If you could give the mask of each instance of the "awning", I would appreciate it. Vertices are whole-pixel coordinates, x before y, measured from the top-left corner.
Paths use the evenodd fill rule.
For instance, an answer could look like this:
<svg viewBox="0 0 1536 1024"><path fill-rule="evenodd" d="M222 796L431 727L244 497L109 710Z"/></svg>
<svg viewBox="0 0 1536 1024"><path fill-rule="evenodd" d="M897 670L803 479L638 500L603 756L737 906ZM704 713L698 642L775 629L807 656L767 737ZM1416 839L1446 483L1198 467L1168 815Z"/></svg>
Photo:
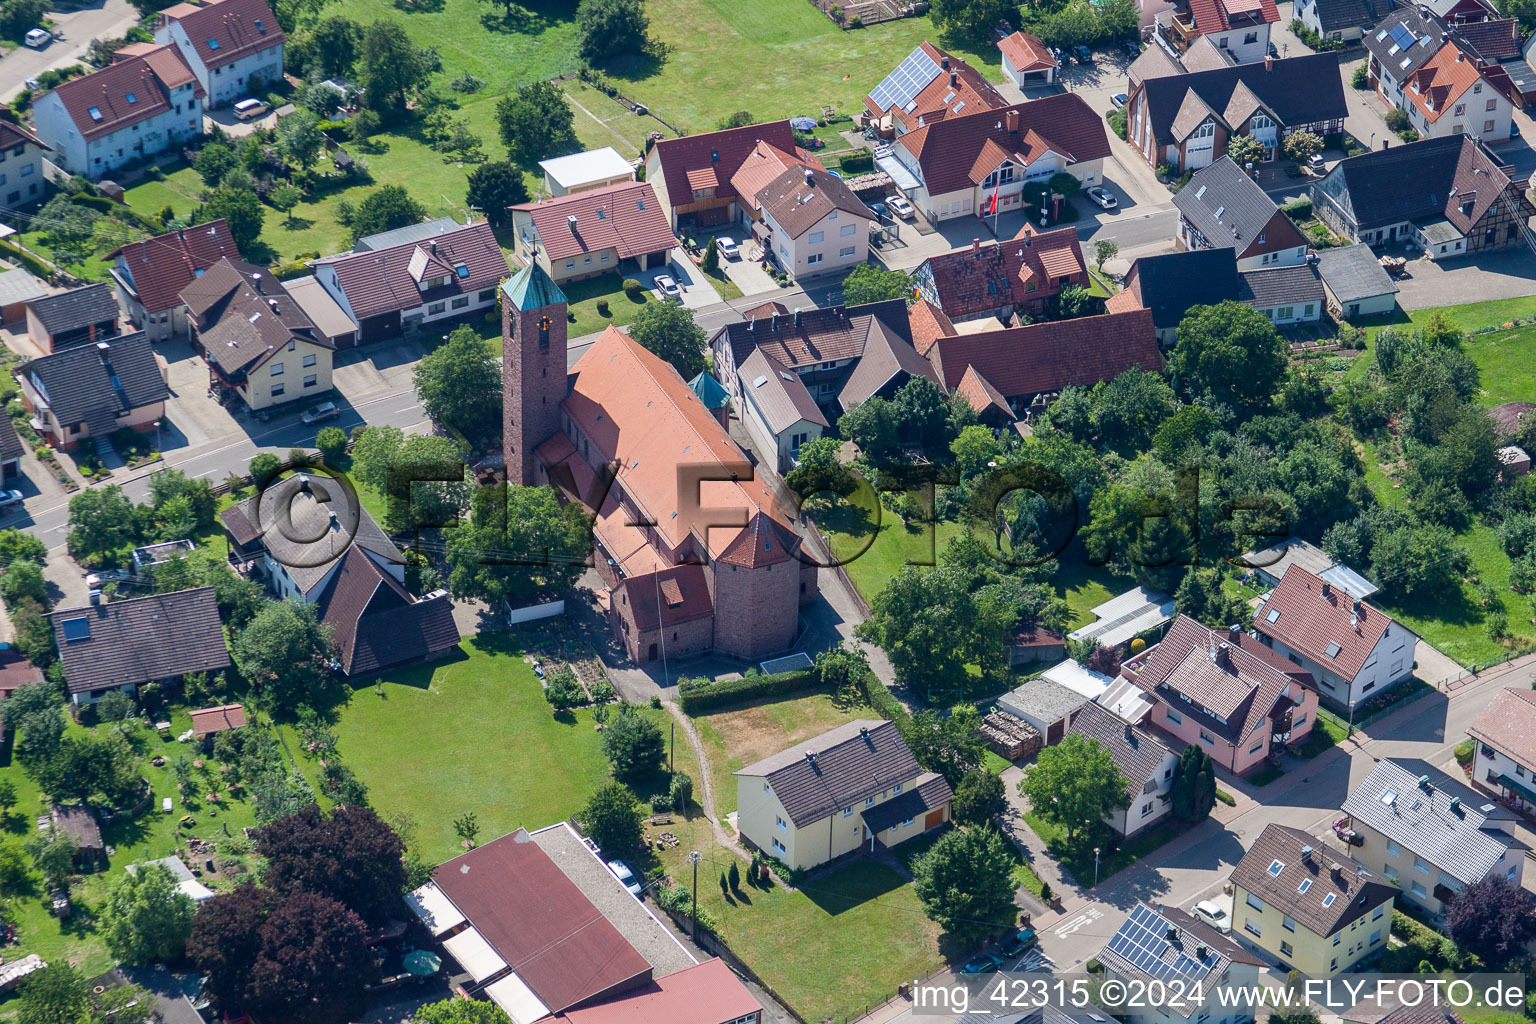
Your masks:
<svg viewBox="0 0 1536 1024"><path fill-rule="evenodd" d="M484 995L508 1014L515 1024L529 1024L548 1016L550 1011L517 974L513 973L484 988Z"/></svg>
<svg viewBox="0 0 1536 1024"><path fill-rule="evenodd" d="M1489 782L1507 789L1515 793L1530 802L1536 803L1536 790L1531 789L1527 785L1508 776L1500 774L1489 777Z"/></svg>
<svg viewBox="0 0 1536 1024"><path fill-rule="evenodd" d="M434 936L439 936L465 922L466 918L434 883L430 882L405 895L405 902Z"/></svg>
<svg viewBox="0 0 1536 1024"><path fill-rule="evenodd" d="M443 947L477 983L492 977L509 966L477 929L471 927L444 940Z"/></svg>
<svg viewBox="0 0 1536 1024"><path fill-rule="evenodd" d="M879 158L875 161L877 166L883 171L887 173L898 188L905 192L915 190L921 187L921 183L910 170L898 160L894 155Z"/></svg>

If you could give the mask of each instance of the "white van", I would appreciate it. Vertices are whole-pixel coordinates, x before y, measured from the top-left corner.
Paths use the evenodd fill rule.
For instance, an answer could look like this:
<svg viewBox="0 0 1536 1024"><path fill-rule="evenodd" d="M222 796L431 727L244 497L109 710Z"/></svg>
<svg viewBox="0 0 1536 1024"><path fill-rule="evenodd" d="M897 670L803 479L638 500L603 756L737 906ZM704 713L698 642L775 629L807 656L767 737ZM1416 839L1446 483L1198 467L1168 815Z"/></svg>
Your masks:
<svg viewBox="0 0 1536 1024"><path fill-rule="evenodd" d="M258 117L266 113L270 108L259 99L249 98L234 103L233 109L238 119L243 121Z"/></svg>
<svg viewBox="0 0 1536 1024"><path fill-rule="evenodd" d="M28 32L24 38L25 45L34 49L43 49L53 40L53 35L49 30L42 28L34 28Z"/></svg>

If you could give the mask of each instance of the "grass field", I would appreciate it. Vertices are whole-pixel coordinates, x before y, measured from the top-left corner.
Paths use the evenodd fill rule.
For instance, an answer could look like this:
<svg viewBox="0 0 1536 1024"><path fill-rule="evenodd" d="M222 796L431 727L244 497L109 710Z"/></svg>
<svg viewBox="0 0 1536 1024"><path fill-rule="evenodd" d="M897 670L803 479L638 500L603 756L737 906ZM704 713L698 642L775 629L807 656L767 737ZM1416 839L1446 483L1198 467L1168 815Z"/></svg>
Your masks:
<svg viewBox="0 0 1536 1024"><path fill-rule="evenodd" d="M1095 883L1095 858L1093 841L1080 833L1075 843L1068 844L1064 830L1044 820L1032 810L1024 816L1029 827L1045 842L1050 853L1081 887L1092 887ZM1102 881L1140 860L1183 832L1187 827L1181 822L1171 819L1122 841L1112 849L1107 849L1098 857L1097 878Z"/></svg>

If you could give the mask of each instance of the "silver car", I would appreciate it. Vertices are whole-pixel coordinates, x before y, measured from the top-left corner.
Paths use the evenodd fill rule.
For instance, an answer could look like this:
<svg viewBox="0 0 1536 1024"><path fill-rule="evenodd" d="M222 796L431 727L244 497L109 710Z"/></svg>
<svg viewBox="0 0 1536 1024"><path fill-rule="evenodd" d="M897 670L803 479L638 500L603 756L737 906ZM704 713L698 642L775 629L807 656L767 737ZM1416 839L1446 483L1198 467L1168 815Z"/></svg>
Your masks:
<svg viewBox="0 0 1536 1024"><path fill-rule="evenodd" d="M655 287L667 298L681 299L681 290L675 279L668 275L657 275L654 281Z"/></svg>

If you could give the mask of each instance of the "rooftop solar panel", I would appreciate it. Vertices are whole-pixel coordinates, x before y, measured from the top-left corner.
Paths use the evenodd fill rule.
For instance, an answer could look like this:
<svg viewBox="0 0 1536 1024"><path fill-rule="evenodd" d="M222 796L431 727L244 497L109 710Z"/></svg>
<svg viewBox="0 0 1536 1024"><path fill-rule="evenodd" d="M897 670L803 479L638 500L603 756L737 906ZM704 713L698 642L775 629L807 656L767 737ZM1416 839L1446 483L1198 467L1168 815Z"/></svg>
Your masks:
<svg viewBox="0 0 1536 1024"><path fill-rule="evenodd" d="M913 107L916 95L940 73L939 65L919 47L904 59L870 94L871 99L881 111L897 106L909 112Z"/></svg>
<svg viewBox="0 0 1536 1024"><path fill-rule="evenodd" d="M1402 24L1397 24L1389 32L1395 45L1401 49L1407 49L1415 45L1416 39L1412 31Z"/></svg>
<svg viewBox="0 0 1536 1024"><path fill-rule="evenodd" d="M88 618L82 617L63 620L61 624L63 634L66 641L74 641L90 638L90 623Z"/></svg>

